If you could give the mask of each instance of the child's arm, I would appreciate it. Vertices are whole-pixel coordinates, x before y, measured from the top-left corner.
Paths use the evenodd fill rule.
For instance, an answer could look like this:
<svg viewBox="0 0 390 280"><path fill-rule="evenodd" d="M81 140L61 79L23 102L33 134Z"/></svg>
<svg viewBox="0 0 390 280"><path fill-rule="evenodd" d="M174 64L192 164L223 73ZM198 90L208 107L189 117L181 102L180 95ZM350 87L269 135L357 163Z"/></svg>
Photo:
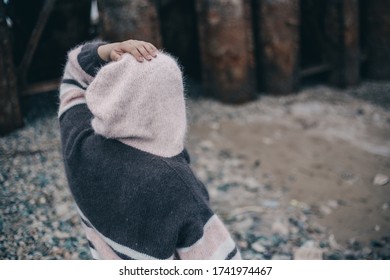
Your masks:
<svg viewBox="0 0 390 280"><path fill-rule="evenodd" d="M122 42L118 43L114 43L100 46L98 49L98 53L101 58L106 61L117 61L125 53L129 53L133 55L139 62L143 62L144 58L150 61L152 58L157 56L158 51L155 46L150 43L142 41L132 40Z"/></svg>
<svg viewBox="0 0 390 280"><path fill-rule="evenodd" d="M99 69L109 62L118 60L125 53L129 53L136 57L138 61L142 62L144 58L149 60L157 55L157 49L151 44L146 42L134 40L129 40L124 42L107 44L102 42L93 42L87 43L72 50L68 54L68 60L66 64L62 81L60 87L60 103L59 116L75 105L85 103L85 92L88 86L93 80Z"/></svg>

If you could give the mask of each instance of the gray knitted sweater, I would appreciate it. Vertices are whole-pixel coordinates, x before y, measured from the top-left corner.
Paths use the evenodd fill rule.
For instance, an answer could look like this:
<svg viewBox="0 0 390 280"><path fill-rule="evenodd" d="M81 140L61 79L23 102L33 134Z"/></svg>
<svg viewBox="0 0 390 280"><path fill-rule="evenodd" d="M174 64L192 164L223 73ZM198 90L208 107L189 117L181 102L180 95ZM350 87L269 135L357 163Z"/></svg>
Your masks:
<svg viewBox="0 0 390 280"><path fill-rule="evenodd" d="M207 190L190 169L189 156L185 149L173 156L164 157L133 146L128 142L106 137L96 132L91 124L94 116L90 109L85 95L90 85L95 79L99 79L99 72L107 66L97 55L98 43L89 43L70 51L60 90L60 102L59 117L64 164L69 185L80 215L91 250L92 256L96 259L239 259L240 255L234 242L222 222L210 208ZM93 95L93 90L87 93Z"/></svg>

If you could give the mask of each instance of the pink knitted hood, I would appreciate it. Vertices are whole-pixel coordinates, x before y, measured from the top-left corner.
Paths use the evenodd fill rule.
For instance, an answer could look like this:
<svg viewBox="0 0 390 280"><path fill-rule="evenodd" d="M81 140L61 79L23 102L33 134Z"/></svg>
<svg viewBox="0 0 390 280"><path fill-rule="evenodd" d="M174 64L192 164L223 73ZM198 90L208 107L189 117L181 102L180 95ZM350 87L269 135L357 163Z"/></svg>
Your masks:
<svg viewBox="0 0 390 280"><path fill-rule="evenodd" d="M165 157L171 157L177 155L183 150L186 131L186 113L182 75L181 71L176 61L170 56L160 52L155 59L141 63L129 54L125 54L119 61L109 63L100 70L93 81L89 86L86 93L87 104L93 115L92 126L96 133L112 139L116 139L126 144L149 153Z"/></svg>

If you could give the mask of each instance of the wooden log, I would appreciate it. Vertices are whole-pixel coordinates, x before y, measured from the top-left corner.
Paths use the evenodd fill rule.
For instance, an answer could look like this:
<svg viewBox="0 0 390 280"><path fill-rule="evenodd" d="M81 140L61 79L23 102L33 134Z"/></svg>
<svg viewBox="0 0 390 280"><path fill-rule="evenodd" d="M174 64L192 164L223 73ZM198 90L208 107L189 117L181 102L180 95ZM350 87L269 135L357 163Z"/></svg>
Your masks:
<svg viewBox="0 0 390 280"><path fill-rule="evenodd" d="M344 0L344 4L343 11L345 20L344 21L344 40L343 42L345 47L344 50L344 73L345 80L344 82L346 86L350 86L357 85L360 81L360 66L361 62L360 51L360 42L359 13L359 0Z"/></svg>
<svg viewBox="0 0 390 280"><path fill-rule="evenodd" d="M241 103L251 100L255 98L253 46L251 39L251 16L249 12L249 1L241 0L197 0L198 25L202 66L202 82L204 90L207 95L212 96L224 102L233 103Z"/></svg>
<svg viewBox="0 0 390 280"><path fill-rule="evenodd" d="M325 23L326 40L323 47L325 59L327 61L333 66L329 79L333 85L344 87L358 84L360 80L360 57L359 34L359 6L358 0L330 0L325 2L327 3L326 11L324 11Z"/></svg>
<svg viewBox="0 0 390 280"><path fill-rule="evenodd" d="M364 0L363 3L366 9L362 11L366 17L366 30L362 35L366 37L365 39L367 56L366 67L366 74L368 78L390 80L390 15L390 1L384 0Z"/></svg>
<svg viewBox="0 0 390 280"><path fill-rule="evenodd" d="M23 122L19 103L19 99L17 85L16 70L13 63L13 59L11 43L11 36L9 28L6 22L5 13L5 5L3 1L0 1L0 134L2 135L11 131L21 126Z"/></svg>
<svg viewBox="0 0 390 280"><path fill-rule="evenodd" d="M122 41L130 39L134 39L146 41L153 43L156 47L161 48L162 44L157 8L154 0L134 0L130 1L126 0L98 0L99 16L102 35L103 39L111 41Z"/></svg>
<svg viewBox="0 0 390 280"><path fill-rule="evenodd" d="M271 93L282 94L289 93L297 89L299 82L299 76L298 72L299 66L299 37L300 15L300 0L294 0L288 1L284 0L282 1L255 1L254 12L256 16L255 20L256 42L256 49L258 60L258 78L261 89Z"/></svg>
<svg viewBox="0 0 390 280"><path fill-rule="evenodd" d="M200 64L200 58L197 19L196 20L195 0L158 0L159 5L158 8L164 48L178 58L184 69L184 73L194 79L199 81L201 77Z"/></svg>

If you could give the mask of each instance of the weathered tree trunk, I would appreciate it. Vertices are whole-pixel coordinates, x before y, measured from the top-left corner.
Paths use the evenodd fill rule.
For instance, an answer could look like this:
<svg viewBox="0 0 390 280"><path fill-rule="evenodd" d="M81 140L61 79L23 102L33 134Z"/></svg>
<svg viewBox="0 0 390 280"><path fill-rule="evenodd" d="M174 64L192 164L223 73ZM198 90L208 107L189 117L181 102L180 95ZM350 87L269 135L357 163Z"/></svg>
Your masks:
<svg viewBox="0 0 390 280"><path fill-rule="evenodd" d="M343 11L345 20L344 21L344 40L345 50L344 57L345 85L350 86L358 84L360 81L360 66L361 62L360 43L360 39L359 32L360 34L359 21L359 0L345 0L344 8Z"/></svg>
<svg viewBox="0 0 390 280"><path fill-rule="evenodd" d="M299 82L298 78L299 58L299 36L300 14L300 0L280 0L278 1L254 1L255 25L257 43L256 41L259 70L258 75L259 83L262 90L273 93L289 93L296 90Z"/></svg>
<svg viewBox="0 0 390 280"><path fill-rule="evenodd" d="M22 124L22 118L19 104L19 100L17 88L17 83L15 67L14 68L12 51L10 39L10 32L5 19L5 9L3 1L0 1L0 14L2 15L0 18L0 134L5 134L16 128L20 127Z"/></svg>
<svg viewBox="0 0 390 280"><path fill-rule="evenodd" d="M105 40L114 41L121 41L131 39L143 40L152 43L157 47L161 47L162 43L160 31L160 27L156 5L155 1L151 0L98 0L98 4L100 17L102 35Z"/></svg>
<svg viewBox="0 0 390 280"><path fill-rule="evenodd" d="M251 38L251 16L249 10L249 1L241 0L196 0L197 8L200 46L202 65L202 82L206 94L213 96L224 102L233 103L241 103L255 98L254 73L253 45Z"/></svg>
<svg viewBox="0 0 390 280"><path fill-rule="evenodd" d="M365 35L366 37L367 63L366 61L367 71L367 77L375 79L390 79L390 1L384 0L366 0L364 4L368 10L365 11L367 28Z"/></svg>
<svg viewBox="0 0 390 280"><path fill-rule="evenodd" d="M330 0L326 2L328 6L324 14L325 18L326 34L327 39L324 43L324 48L325 58L332 65L332 69L330 73L330 82L337 86L347 86L356 85L360 80L360 58L359 35L359 9L358 0Z"/></svg>
<svg viewBox="0 0 390 280"><path fill-rule="evenodd" d="M159 15L162 33L162 37L164 48L165 49L174 55L178 57L180 62L184 68L184 73L194 79L200 80L200 64L199 41L198 37L195 4L195 0L159 0Z"/></svg>

